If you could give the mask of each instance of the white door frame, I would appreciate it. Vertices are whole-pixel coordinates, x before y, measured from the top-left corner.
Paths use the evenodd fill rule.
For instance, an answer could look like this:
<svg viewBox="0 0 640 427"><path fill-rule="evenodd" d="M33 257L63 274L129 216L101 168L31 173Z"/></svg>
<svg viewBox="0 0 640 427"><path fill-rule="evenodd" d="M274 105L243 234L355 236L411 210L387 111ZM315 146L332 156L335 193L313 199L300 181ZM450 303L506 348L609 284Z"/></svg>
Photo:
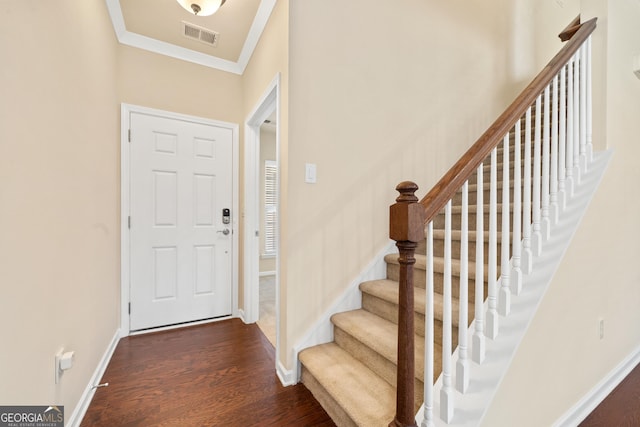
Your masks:
<svg viewBox="0 0 640 427"><path fill-rule="evenodd" d="M260 127L275 109L276 113L276 163L278 170L276 177L277 198L276 207L277 216L276 237L276 260L279 260L280 197L280 74L278 73L245 121L244 164L244 255L243 259L244 267L244 311L241 315L246 323L255 323L259 316L259 244L260 240L256 233L259 228L259 214L261 210L259 205L260 185L259 173L260 169L259 158ZM275 303L276 311L276 364L279 359L280 336L279 332L280 326L279 310L280 290L279 282L280 274L280 263L276 261L276 299Z"/></svg>
<svg viewBox="0 0 640 427"><path fill-rule="evenodd" d="M124 103L121 106L121 269L120 328L121 336L130 336L130 318L129 313L130 291L130 232L128 225L130 210L130 163L129 142L130 114L134 112L179 120L184 120L197 123L216 126L232 130L232 199L232 264L231 268L232 286L232 317L238 317L238 233L239 205L239 187L238 183L239 171L239 128L238 124L214 120ZM183 326L179 325L149 330L154 332L159 330L170 329ZM201 322L192 322L187 325L209 322L213 320L206 320Z"/></svg>

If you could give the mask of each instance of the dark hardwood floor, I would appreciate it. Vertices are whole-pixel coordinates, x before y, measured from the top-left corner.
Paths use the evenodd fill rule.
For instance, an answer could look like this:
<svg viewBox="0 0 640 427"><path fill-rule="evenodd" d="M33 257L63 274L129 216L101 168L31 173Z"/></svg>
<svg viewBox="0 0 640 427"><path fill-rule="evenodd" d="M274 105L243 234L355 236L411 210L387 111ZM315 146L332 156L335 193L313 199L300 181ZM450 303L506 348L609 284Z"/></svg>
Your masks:
<svg viewBox="0 0 640 427"><path fill-rule="evenodd" d="M119 343L101 382L108 382L110 386L98 388L80 427L149 427L262 426L329 427L335 425L309 391L301 384L284 388L276 377L274 349L256 325L246 325L237 318L203 325L124 338ZM579 427L640 427L640 365L638 365L604 401L581 423Z"/></svg>
<svg viewBox="0 0 640 427"><path fill-rule="evenodd" d="M275 373L274 349L255 324L247 325L237 318L203 325L124 338L119 343L101 382L108 382L110 386L98 388L80 427L171 426L189 427L194 426L336 426L303 384L283 388Z"/></svg>
<svg viewBox="0 0 640 427"><path fill-rule="evenodd" d="M640 365L637 365L632 371L600 404L580 425L580 427L636 427L640 426Z"/></svg>

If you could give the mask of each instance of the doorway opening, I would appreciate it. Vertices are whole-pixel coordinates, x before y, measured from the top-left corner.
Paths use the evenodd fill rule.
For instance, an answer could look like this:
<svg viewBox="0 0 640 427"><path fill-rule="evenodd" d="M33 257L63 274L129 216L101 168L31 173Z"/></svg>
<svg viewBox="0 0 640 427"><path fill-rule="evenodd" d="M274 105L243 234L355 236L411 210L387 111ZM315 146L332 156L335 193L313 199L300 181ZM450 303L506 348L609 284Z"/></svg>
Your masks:
<svg viewBox="0 0 640 427"><path fill-rule="evenodd" d="M258 235L259 239L259 313L257 324L267 338L275 348L276 344L276 272L277 254L276 247L277 213L277 200L278 194L277 183L278 171L276 157L277 129L276 113L275 109L259 128L259 184L258 188L259 196L259 211L258 215L259 229Z"/></svg>
<svg viewBox="0 0 640 427"><path fill-rule="evenodd" d="M279 358L279 198L280 181L279 106L279 74L270 85L265 93L245 122L245 192L244 227L244 303L242 315L246 323L257 323L274 346L276 351L276 365Z"/></svg>

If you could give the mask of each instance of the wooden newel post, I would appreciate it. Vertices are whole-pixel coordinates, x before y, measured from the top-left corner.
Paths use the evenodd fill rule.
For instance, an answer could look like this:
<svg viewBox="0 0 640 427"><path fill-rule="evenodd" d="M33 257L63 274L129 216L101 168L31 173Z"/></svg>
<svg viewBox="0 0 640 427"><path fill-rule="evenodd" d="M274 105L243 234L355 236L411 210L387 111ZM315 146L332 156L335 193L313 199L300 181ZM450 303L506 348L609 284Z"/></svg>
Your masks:
<svg viewBox="0 0 640 427"><path fill-rule="evenodd" d="M406 181L399 184L396 189L400 194L397 198L395 204L390 207L390 238L396 241L396 245L399 250L399 263L400 267L399 280L398 346L397 385L396 416L389 426L398 427L416 426L414 403L414 308L413 269L415 262L414 254L419 241L424 239L424 210L414 193L418 190L418 186L412 182Z"/></svg>

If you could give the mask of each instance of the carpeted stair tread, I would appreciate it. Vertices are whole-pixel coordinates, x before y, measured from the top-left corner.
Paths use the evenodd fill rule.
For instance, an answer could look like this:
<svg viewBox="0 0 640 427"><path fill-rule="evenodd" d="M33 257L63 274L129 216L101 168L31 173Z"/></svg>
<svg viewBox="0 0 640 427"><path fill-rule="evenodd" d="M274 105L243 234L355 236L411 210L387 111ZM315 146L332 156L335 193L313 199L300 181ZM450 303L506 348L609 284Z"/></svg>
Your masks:
<svg viewBox="0 0 640 427"><path fill-rule="evenodd" d="M451 211L453 215L462 213L462 205L452 204ZM468 214L475 214L477 211L477 204L468 204ZM490 204L484 204L482 210L484 214L488 214L490 211ZM499 215L502 210L502 205L499 201L497 204L496 211ZM510 213L513 209L513 203L509 204ZM440 212L443 216L445 212L444 209ZM471 224L468 228L472 228Z"/></svg>
<svg viewBox="0 0 640 427"><path fill-rule="evenodd" d="M502 180L503 174L503 163L501 159L496 163L497 170L496 168L498 180ZM483 170L484 173L490 173L491 167L490 162L488 162L484 165ZM514 170L515 165L515 161L511 155L509 157L509 168ZM520 163L521 168L524 168L524 161L521 160L521 165ZM471 176L473 177L476 175L474 174ZM512 179L510 177L510 182ZM532 163L533 165L533 158Z"/></svg>
<svg viewBox="0 0 640 427"><path fill-rule="evenodd" d="M317 394L325 392L339 405L355 425L365 427L387 426L394 417L395 413L395 388L333 342L313 347L302 351L299 355L300 361L304 367L325 390L310 390L319 401L326 400Z"/></svg>
<svg viewBox="0 0 640 427"><path fill-rule="evenodd" d="M426 256L422 254L415 254L414 257L416 261L414 265L414 269L426 271ZM434 257L433 258L433 267L435 273L444 273L444 257ZM452 276L460 276L461 264L460 260L455 258L451 260L451 268ZM387 264L399 265L398 254L394 253L385 255L384 259ZM475 279L476 263L472 261L468 261L467 265L468 271L468 279L470 280ZM488 280L488 269L484 267L484 280ZM500 268L498 265L497 270L499 275Z"/></svg>
<svg viewBox="0 0 640 427"><path fill-rule="evenodd" d="M399 291L398 282L386 279L381 280L374 280L361 283L359 287L362 292L376 297L383 300L397 305L399 298ZM414 311L424 316L426 311L426 289L414 287ZM439 320L443 320L443 300L442 295L438 293L434 293L434 319ZM457 327L459 323L459 302L457 298L452 298L452 326ZM469 311L473 310L473 304L469 303Z"/></svg>
<svg viewBox="0 0 640 427"><path fill-rule="evenodd" d="M331 318L332 324L346 332L364 345L371 349L392 363L397 365L397 324L391 322L367 311L362 309L355 310L334 314ZM415 377L419 379L424 378L424 337L415 336Z"/></svg>
<svg viewBox="0 0 640 427"><path fill-rule="evenodd" d="M445 236L445 229L433 228L434 256L443 256L444 252ZM451 245L452 257L456 259L460 258L462 247L462 231L453 229L451 233ZM478 243L478 233L474 230L467 233L468 243L467 252L469 261L476 261L476 243ZM488 256L489 240L489 232L485 231L481 235L484 247L483 250L483 256ZM426 239L418 242L415 252L417 254L426 255ZM502 233L497 231L497 237L498 261L501 257L501 253ZM512 245L512 232L509 236L510 249Z"/></svg>
<svg viewBox="0 0 640 427"><path fill-rule="evenodd" d="M445 229L435 229L434 227L433 234L434 239L445 239ZM452 240L457 241L461 241L462 237L462 232L459 230L451 230L451 236ZM469 242L475 242L477 238L477 231L468 231L467 236ZM490 233L487 231L483 231L483 241L486 242L489 240ZM502 232L499 231L496 233L497 237L497 241L500 242L502 237ZM510 232L510 237L512 234Z"/></svg>
<svg viewBox="0 0 640 427"><path fill-rule="evenodd" d="M478 186L479 185L475 183L471 184L471 182L468 186L468 192L471 196L472 193L477 191ZM491 186L490 187L490 182L483 181L482 189L486 190L490 190ZM496 186L498 190L502 190L503 186L503 182L501 179L498 183L497 181L497 186ZM514 185L514 183L512 179L510 182L510 188L513 189ZM462 189L461 189L456 193L462 193Z"/></svg>

